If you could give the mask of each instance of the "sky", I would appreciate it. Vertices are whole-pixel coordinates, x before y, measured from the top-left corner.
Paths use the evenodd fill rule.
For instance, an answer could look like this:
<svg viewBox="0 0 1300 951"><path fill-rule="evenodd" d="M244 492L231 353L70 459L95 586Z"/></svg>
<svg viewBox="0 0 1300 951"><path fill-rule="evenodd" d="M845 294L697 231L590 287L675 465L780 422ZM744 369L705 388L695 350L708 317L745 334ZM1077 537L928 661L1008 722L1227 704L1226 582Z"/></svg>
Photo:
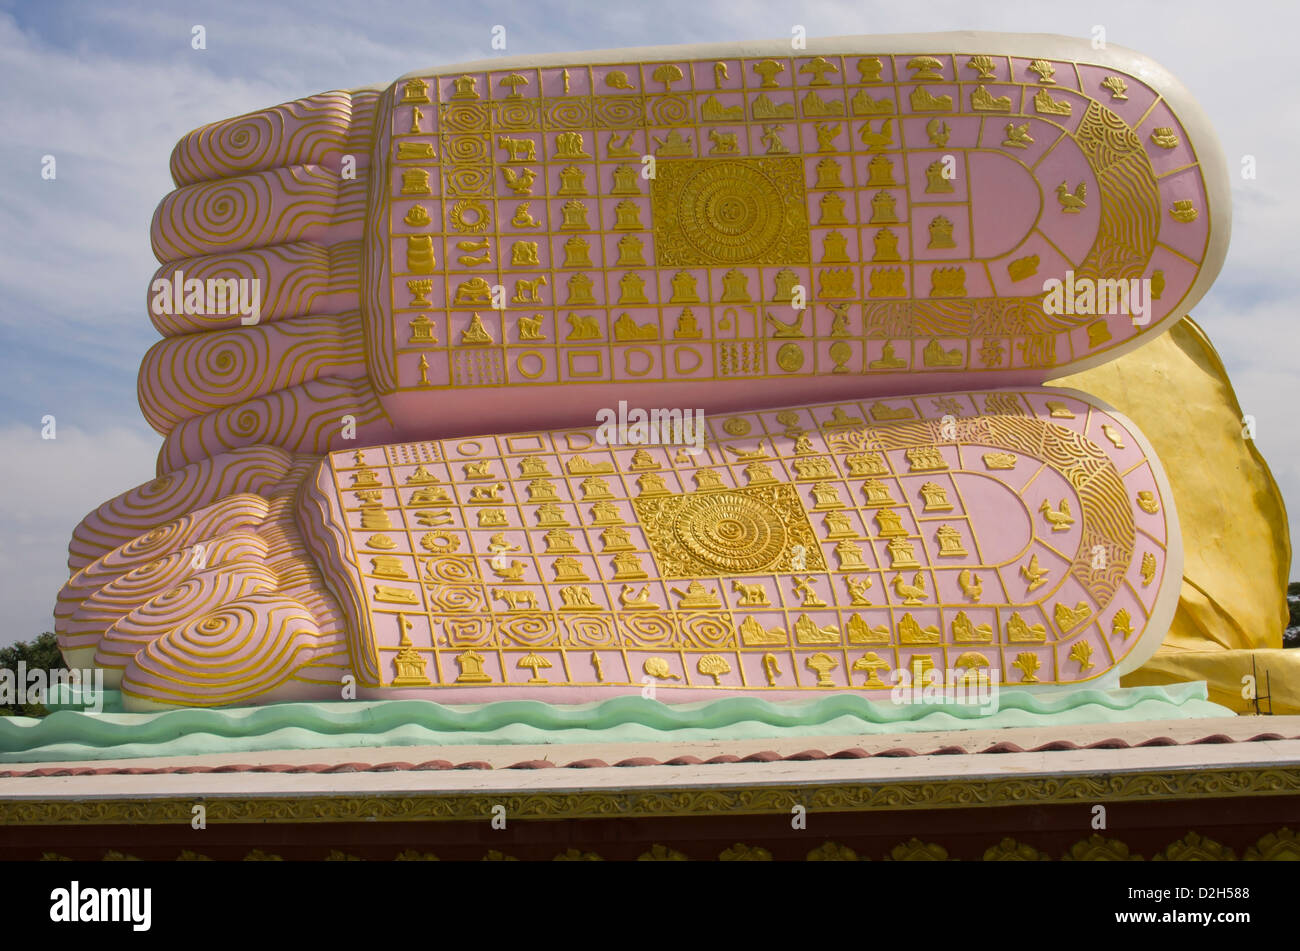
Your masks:
<svg viewBox="0 0 1300 951"><path fill-rule="evenodd" d="M213 3L0 1L0 389L0 637L0 646L51 629L54 597L66 578L67 541L78 520L105 500L152 478L160 438L142 419L135 399L138 360L157 338L146 313L146 289L155 268L147 235L152 211L172 186L167 163L174 142L199 125L330 89L375 85L415 69L490 57L493 26L506 26L507 55L666 44L788 38L796 24L815 36L971 30L1091 36L1102 25L1108 42L1136 49L1162 64L1185 83L1211 118L1233 173L1233 234L1227 261L1216 283L1193 314L1221 353L1245 412L1256 418L1256 438L1292 511L1292 546L1300 552L1300 442L1295 414L1300 405L1300 333L1296 328L1295 214L1300 207L1300 80L1291 70L1300 7L1288 2L1225 2L936 0L920 3L664 0L585 3L443 3L222 0ZM44 155L56 156L56 179L41 178ZM1255 158L1255 179L1236 174L1247 154ZM206 50L190 46L195 25L206 28ZM45 418L53 416L55 439L42 439Z"/></svg>

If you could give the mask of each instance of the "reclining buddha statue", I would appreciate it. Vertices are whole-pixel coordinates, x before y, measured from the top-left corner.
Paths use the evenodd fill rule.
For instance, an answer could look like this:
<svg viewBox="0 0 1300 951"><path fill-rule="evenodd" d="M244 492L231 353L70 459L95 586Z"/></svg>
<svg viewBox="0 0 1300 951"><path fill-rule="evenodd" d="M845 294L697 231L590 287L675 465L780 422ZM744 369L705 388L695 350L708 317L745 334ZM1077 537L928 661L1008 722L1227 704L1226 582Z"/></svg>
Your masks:
<svg viewBox="0 0 1300 951"><path fill-rule="evenodd" d="M55 624L68 663L100 668L131 710L336 699L347 682L363 697L475 703L524 698L576 704L653 688L665 703L747 694L780 701L839 691L886 697L900 670L980 670L1005 685L1045 691L1115 685L1162 644L1178 603L1184 553L1170 484L1146 437L1120 412L1086 393L1044 384L1117 358L1166 332L1206 291L1224 260L1230 211L1225 163L1205 117L1178 81L1137 53L1056 37L939 34L644 49L485 61L412 73L383 88L331 92L197 129L177 144L170 165L176 185L154 215L149 313L162 338L142 359L139 405L164 438L156 479L103 504L76 528Z"/></svg>

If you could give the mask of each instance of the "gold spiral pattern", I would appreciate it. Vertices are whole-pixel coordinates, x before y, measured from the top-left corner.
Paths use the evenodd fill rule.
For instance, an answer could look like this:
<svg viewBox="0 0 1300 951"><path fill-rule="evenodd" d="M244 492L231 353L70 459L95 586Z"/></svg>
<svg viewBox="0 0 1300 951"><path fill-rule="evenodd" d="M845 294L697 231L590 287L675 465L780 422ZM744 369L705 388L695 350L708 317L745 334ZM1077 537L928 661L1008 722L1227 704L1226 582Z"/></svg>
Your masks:
<svg viewBox="0 0 1300 951"><path fill-rule="evenodd" d="M98 563L106 570L121 573L184 546L203 540L219 529L239 524L258 524L265 518L268 509L266 500L259 496L247 493L224 498L201 509L159 526L128 542L106 556ZM89 567L85 573L92 573Z"/></svg>
<svg viewBox="0 0 1300 951"><path fill-rule="evenodd" d="M478 576L472 561L462 558L430 558L423 561L423 569L425 577L432 580L449 584L453 584L478 581Z"/></svg>
<svg viewBox="0 0 1300 951"><path fill-rule="evenodd" d="M170 164L173 179L179 186L283 166L317 164L335 157L342 151L352 117L351 95L343 91L332 91L201 127L182 138L173 149Z"/></svg>
<svg viewBox="0 0 1300 951"><path fill-rule="evenodd" d="M305 240L324 232L334 216L338 187L333 174L318 167L282 168L209 183L183 187L165 197L155 213L152 230L154 255L161 261L172 261L183 257Z"/></svg>
<svg viewBox="0 0 1300 951"><path fill-rule="evenodd" d="M535 128L538 122L538 107L536 103L524 100L512 101L508 100L494 103L494 128L510 130L523 130Z"/></svg>
<svg viewBox="0 0 1300 951"><path fill-rule="evenodd" d="M693 114L690 101L687 97L671 96L652 97L647 104L647 118L650 124L658 126L677 126L690 124L693 120Z"/></svg>
<svg viewBox="0 0 1300 951"><path fill-rule="evenodd" d="M167 338L152 346L141 363L138 389L140 406L148 422L160 432L169 432L180 420L327 376L354 377L364 373L363 345L359 316L287 318L274 324Z"/></svg>
<svg viewBox="0 0 1300 951"><path fill-rule="evenodd" d="M182 583L195 574L196 549L181 549L127 572L87 595L65 621L58 622L61 643L69 647L82 647L94 644L112 624L138 607ZM209 571L244 564L260 563L266 554L266 545L258 535L247 532L236 532L201 543L205 546L200 560Z"/></svg>
<svg viewBox="0 0 1300 951"><path fill-rule="evenodd" d="M491 192L491 171L488 167L478 166L466 166L447 169L444 174L448 196L488 196Z"/></svg>
<svg viewBox="0 0 1300 951"><path fill-rule="evenodd" d="M544 118L544 122L547 128L556 129L578 129L587 128L591 125L588 101L583 99L562 99L550 101L543 106L547 109Z"/></svg>
<svg viewBox="0 0 1300 951"><path fill-rule="evenodd" d="M165 471L184 466L217 451L268 442L294 452L318 454L344 445L342 419L346 415L355 420L359 438L376 441L391 433L391 427L367 382L328 378L309 381L251 399L235 406L219 408L178 422L167 435L160 456L160 464Z"/></svg>
<svg viewBox="0 0 1300 951"><path fill-rule="evenodd" d="M490 114L488 105L484 103L461 103L449 103L441 112L440 123L443 130L466 133L480 133L488 127Z"/></svg>
<svg viewBox="0 0 1300 951"><path fill-rule="evenodd" d="M648 613L644 615L624 613L619 616L619 625L626 641L630 644L636 646L655 647L667 645L675 641L677 633L672 618L666 615Z"/></svg>
<svg viewBox="0 0 1300 951"><path fill-rule="evenodd" d="M310 659L321 633L308 609L282 595L258 592L226 604L208 614L189 619L136 653L126 665L121 684L124 694L200 706L210 706L246 703L273 691L288 680Z"/></svg>
<svg viewBox="0 0 1300 951"><path fill-rule="evenodd" d="M682 619L682 631L688 643L695 648L715 648L736 647L736 639L732 625L725 616L709 614L686 615Z"/></svg>
<svg viewBox="0 0 1300 951"><path fill-rule="evenodd" d="M297 524L305 494L297 490L322 469L319 458L291 457L279 450L257 447L225 455L161 477L116 499L143 499L154 508L191 493L211 491L243 468L242 482L270 457L278 463L275 473L258 473L262 494L231 494L164 523L146 527L75 574L60 596L59 648L104 671L106 684L150 701L186 705L251 701L255 698L319 698L350 664L339 607L325 588Z"/></svg>
<svg viewBox="0 0 1300 951"><path fill-rule="evenodd" d="M446 160L455 163L477 163L486 164L490 162L491 154L488 140L484 135L456 135L444 137L444 151Z"/></svg>
<svg viewBox="0 0 1300 951"><path fill-rule="evenodd" d="M616 639L614 622L611 617L598 615L580 615L571 617L567 616L561 618L565 631L565 644L595 647L611 645Z"/></svg>
<svg viewBox="0 0 1300 951"><path fill-rule="evenodd" d="M554 618L548 614L528 614L515 616L509 615L498 615L495 619L497 639L504 644L516 644L522 646L536 646L557 644L559 639Z"/></svg>
<svg viewBox="0 0 1300 951"><path fill-rule="evenodd" d="M168 475L122 494L104 504L81 521L74 531L68 563L69 571L75 574L117 547L148 531L154 526L168 522L223 497L247 492L262 493L286 476L292 456L282 450L267 446L256 446L218 455L175 469Z"/></svg>
<svg viewBox="0 0 1300 951"><path fill-rule="evenodd" d="M644 106L641 97L601 97L594 100L594 125L599 128L612 129L641 128L644 123Z"/></svg>
<svg viewBox="0 0 1300 951"><path fill-rule="evenodd" d="M137 567L149 567L151 563L168 554L222 533L260 524L267 513L267 500L251 494L241 494L226 498L153 529L112 550L74 574L60 592L55 612L55 633L61 636L67 631L67 624L79 605L96 591Z"/></svg>
<svg viewBox="0 0 1300 951"><path fill-rule="evenodd" d="M481 591L475 586L464 586L444 585L428 589L427 596L430 604L436 613L477 612L485 608Z"/></svg>
<svg viewBox="0 0 1300 951"><path fill-rule="evenodd" d="M195 615L217 610L222 605L258 591L275 592L278 580L269 569L257 564L247 564L209 572L187 580L122 615L107 628L96 650L94 662L96 666L122 668L138 651Z"/></svg>
<svg viewBox="0 0 1300 951"><path fill-rule="evenodd" d="M150 281L146 306L155 327L163 337L179 336L201 331L229 329L242 326L240 316L229 303L225 313L156 313L154 306L154 281L165 278L174 287L178 279L203 281L216 280L257 280L260 297L260 324L270 323L285 317L340 313L357 310L359 303L359 242L346 242L328 249L306 241L276 247L189 258L161 266Z"/></svg>
<svg viewBox="0 0 1300 951"><path fill-rule="evenodd" d="M491 618L483 616L471 617L447 617L442 619L443 629L449 644L454 647L469 646L482 646L491 642L492 628Z"/></svg>

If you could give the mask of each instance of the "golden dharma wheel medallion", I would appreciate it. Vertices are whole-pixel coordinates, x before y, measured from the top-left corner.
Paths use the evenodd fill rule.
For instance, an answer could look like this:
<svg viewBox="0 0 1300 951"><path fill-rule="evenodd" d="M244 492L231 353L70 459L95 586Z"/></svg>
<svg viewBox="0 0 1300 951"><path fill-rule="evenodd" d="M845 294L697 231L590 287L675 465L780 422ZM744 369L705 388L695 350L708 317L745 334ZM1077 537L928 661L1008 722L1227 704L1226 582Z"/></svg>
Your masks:
<svg viewBox="0 0 1300 951"><path fill-rule="evenodd" d="M732 160L686 160L661 162L650 189L656 232L656 257L660 266L792 265L806 263L811 253L802 169L797 160L753 158Z"/></svg>
<svg viewBox="0 0 1300 951"><path fill-rule="evenodd" d="M782 202L777 186L767 177L749 165L736 162L727 162L701 167L686 183L678 199L679 216L686 234L701 256L711 256L728 263L746 263L752 255L763 256L780 233Z"/></svg>
<svg viewBox="0 0 1300 951"><path fill-rule="evenodd" d="M730 492L688 497L677 514L673 528L678 541L697 561L723 573L743 573L762 569L776 561L787 548L787 536L779 513L762 499Z"/></svg>

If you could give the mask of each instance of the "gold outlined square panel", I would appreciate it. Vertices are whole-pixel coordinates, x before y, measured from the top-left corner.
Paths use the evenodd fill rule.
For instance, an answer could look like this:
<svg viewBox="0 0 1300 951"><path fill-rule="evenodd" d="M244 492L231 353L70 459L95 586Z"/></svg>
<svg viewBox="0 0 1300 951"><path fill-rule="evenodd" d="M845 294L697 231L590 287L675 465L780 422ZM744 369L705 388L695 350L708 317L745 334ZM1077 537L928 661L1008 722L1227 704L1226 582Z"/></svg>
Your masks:
<svg viewBox="0 0 1300 951"><path fill-rule="evenodd" d="M797 545L802 547L802 571L815 572L828 570L818 540L811 527L796 487L789 483L767 486L747 487L632 499L632 504L663 579L687 579L705 576L783 573L793 570Z"/></svg>
<svg viewBox="0 0 1300 951"><path fill-rule="evenodd" d="M802 158L667 159L657 162L655 177L650 180L656 263L662 267L712 266L717 267L743 267L761 265L796 265L809 263L810 249Z"/></svg>

